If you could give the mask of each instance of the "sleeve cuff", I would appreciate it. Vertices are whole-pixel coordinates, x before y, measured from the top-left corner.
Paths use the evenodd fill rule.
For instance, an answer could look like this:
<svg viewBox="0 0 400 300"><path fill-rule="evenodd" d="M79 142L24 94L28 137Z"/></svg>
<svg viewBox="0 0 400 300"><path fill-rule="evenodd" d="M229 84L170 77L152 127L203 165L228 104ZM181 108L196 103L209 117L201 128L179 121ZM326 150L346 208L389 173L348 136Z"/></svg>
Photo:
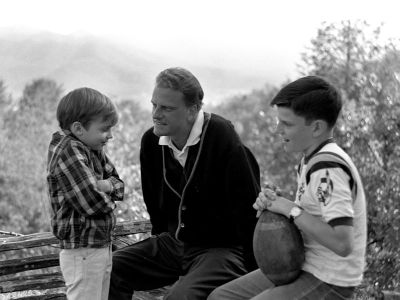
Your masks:
<svg viewBox="0 0 400 300"><path fill-rule="evenodd" d="M341 225L353 226L353 218L351 217L338 217L340 218L335 218L329 221L328 224L333 227Z"/></svg>

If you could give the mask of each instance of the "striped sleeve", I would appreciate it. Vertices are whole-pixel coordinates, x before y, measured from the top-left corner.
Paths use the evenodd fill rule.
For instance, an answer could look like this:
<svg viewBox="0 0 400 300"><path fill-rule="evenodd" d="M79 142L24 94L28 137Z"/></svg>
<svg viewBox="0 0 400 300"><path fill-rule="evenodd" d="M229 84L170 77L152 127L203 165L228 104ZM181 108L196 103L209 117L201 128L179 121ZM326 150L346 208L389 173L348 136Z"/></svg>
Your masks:
<svg viewBox="0 0 400 300"><path fill-rule="evenodd" d="M349 178L348 174L338 167L334 168L327 168L325 169L322 168L312 173L310 183L313 196L319 202L324 220L328 223L334 219L346 217L350 218L354 218L354 213L352 193L349 183Z"/></svg>

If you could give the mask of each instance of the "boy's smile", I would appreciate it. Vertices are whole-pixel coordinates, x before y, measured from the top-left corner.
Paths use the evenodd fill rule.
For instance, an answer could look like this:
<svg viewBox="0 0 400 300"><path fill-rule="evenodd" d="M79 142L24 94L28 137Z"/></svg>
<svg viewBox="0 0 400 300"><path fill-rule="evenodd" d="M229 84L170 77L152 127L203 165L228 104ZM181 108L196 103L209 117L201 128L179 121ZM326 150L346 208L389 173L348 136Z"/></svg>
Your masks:
<svg viewBox="0 0 400 300"><path fill-rule="evenodd" d="M306 154L311 153L314 147L313 132L313 128L312 123L307 125L305 118L297 115L289 108L283 107L278 107L278 120L277 131L281 136L284 147L286 152L302 152Z"/></svg>
<svg viewBox="0 0 400 300"><path fill-rule="evenodd" d="M113 136L111 130L113 126L110 122L104 121L101 117L90 122L90 123L87 129L82 126L81 131L77 135L78 138L90 148L93 150L101 150Z"/></svg>

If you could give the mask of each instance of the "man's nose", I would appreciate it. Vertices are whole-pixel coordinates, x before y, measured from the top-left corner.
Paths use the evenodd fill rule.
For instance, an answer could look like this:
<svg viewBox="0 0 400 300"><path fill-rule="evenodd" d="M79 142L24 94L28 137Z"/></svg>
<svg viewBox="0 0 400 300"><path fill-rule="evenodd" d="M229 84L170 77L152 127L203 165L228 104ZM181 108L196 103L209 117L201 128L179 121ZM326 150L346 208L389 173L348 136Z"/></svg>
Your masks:
<svg viewBox="0 0 400 300"><path fill-rule="evenodd" d="M153 109L153 113L152 111L153 117L154 118L160 118L161 116L161 110L158 106L154 106Z"/></svg>

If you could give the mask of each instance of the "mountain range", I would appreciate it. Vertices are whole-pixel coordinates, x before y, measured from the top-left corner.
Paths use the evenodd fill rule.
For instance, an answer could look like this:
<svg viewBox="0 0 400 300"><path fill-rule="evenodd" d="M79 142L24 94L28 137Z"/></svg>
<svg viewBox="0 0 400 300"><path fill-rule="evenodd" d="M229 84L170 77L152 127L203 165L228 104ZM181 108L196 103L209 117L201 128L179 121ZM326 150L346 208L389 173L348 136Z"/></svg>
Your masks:
<svg viewBox="0 0 400 300"><path fill-rule="evenodd" d="M95 88L114 98L121 99L134 99L143 104L149 101L156 75L162 70L168 67L175 66L185 67L194 73L202 84L205 94L205 102L213 104L235 94L246 92L260 87L267 82L263 77L250 70L246 72L238 68L219 65L215 58L198 60L187 57L175 57L163 53L161 48L156 51L152 51L129 45L86 34L64 35L40 31L23 31L3 29L0 32L0 79L5 83L7 90L15 97L21 95L25 85L38 78L47 78L52 79L61 84L66 92L77 87L86 86Z"/></svg>

